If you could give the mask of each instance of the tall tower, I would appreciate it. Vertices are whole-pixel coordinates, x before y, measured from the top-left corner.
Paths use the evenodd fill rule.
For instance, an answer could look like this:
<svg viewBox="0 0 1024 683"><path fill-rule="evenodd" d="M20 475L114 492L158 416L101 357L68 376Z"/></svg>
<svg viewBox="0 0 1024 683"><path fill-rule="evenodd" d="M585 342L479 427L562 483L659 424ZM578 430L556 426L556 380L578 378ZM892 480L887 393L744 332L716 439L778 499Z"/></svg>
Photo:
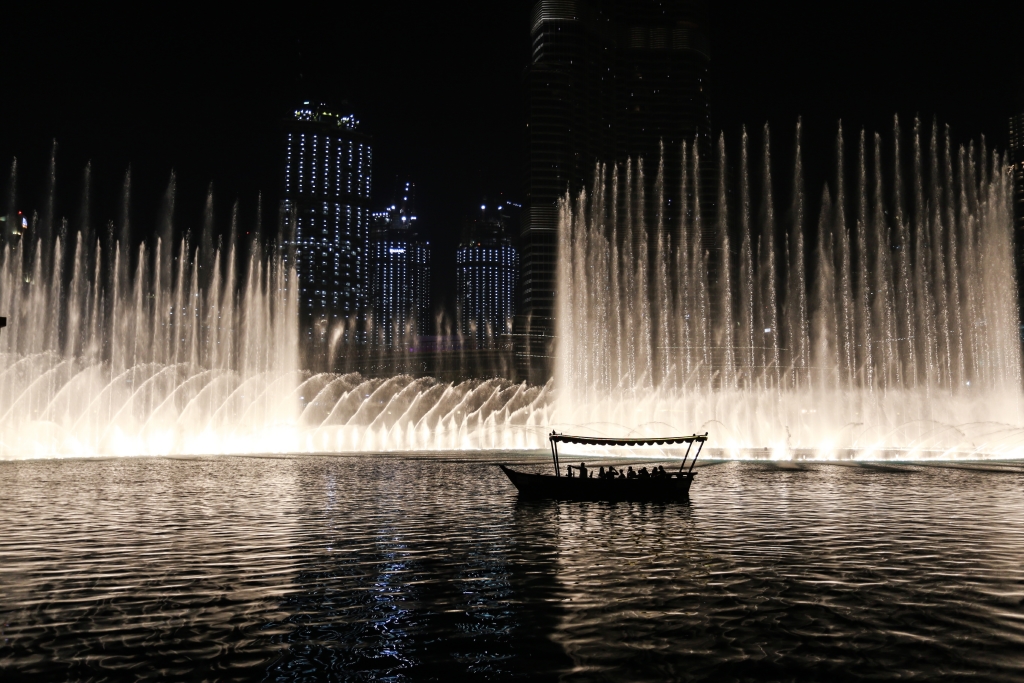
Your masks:
<svg viewBox="0 0 1024 683"><path fill-rule="evenodd" d="M359 322L367 308L367 244L371 219L370 204L372 169L372 151L369 137L359 130L359 121L350 113L342 113L321 103L305 102L284 122L284 151L282 211L286 218L294 221L294 249L299 288L299 299L304 333L312 349L324 345L330 327L339 322Z"/></svg>
<svg viewBox="0 0 1024 683"><path fill-rule="evenodd" d="M1009 118L1009 160L1013 183L1012 207L1013 211L1014 227L1013 233L1019 301L1024 301L1024 84L1020 86L1014 114ZM1021 336L1024 341L1024 319L1021 319ZM1021 315L1024 316L1024 308Z"/></svg>
<svg viewBox="0 0 1024 683"><path fill-rule="evenodd" d="M703 215L701 238L707 250L715 249L715 222L710 214L715 204L715 164L711 158L712 146L708 84L710 61L710 44L706 29L706 10L702 2L690 0L627 0L613 3L612 17L616 38L615 61L615 100L616 114L613 124L615 159L619 164L629 159L644 159L647 179L655 177L660 154L664 153L665 229L675 236L679 212L683 145L696 145L702 160L700 198ZM648 197L655 197L648 187Z"/></svg>
<svg viewBox="0 0 1024 683"><path fill-rule="evenodd" d="M394 201L386 210L373 214L373 226L370 243L371 295L373 316L372 342L389 346L402 346L412 342L416 337L428 333L430 318L430 244L420 238L415 210L415 184L409 181L398 185Z"/></svg>
<svg viewBox="0 0 1024 683"><path fill-rule="evenodd" d="M681 209L679 197L682 145L696 143L705 159L711 151L708 75L710 55L705 6L701 0L538 0L530 18L531 56L527 74L528 121L527 126L528 172L522 234L521 310L515 322L521 345L516 357L524 361L519 371L535 382L544 382L549 375L554 331L558 216L557 201L568 193L575 195L592 181L596 163L621 164L643 158L647 179L654 178L663 145L665 158L665 229L673 234ZM713 189L703 172L700 205L710 210ZM714 234L702 235L712 247Z"/></svg>
<svg viewBox="0 0 1024 683"><path fill-rule="evenodd" d="M497 206L481 205L479 213L466 222L456 256L456 270L458 321L461 333L476 340L477 349L491 346L497 337L511 332L515 310L516 288L519 264L518 254L511 241L512 215L518 207L505 201Z"/></svg>

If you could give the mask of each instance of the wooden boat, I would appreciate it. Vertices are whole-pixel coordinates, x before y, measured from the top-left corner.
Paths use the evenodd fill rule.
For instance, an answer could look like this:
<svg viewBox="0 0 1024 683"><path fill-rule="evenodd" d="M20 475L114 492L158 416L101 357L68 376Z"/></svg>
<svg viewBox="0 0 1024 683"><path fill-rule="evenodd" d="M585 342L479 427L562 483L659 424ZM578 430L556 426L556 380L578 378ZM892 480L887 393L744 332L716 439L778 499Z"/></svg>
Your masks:
<svg viewBox="0 0 1024 683"><path fill-rule="evenodd" d="M693 467L709 434L672 437L618 439L575 436L552 432L549 436L555 473L551 475L520 472L503 465L498 465L516 488L521 498L535 499L623 501L673 501L686 500L695 474ZM568 443L588 445L635 447L661 445L687 444L687 450L678 470L665 477L600 479L591 469L589 477L561 476L557 443ZM688 459L694 443L698 444L692 459ZM689 460L689 468L684 470Z"/></svg>

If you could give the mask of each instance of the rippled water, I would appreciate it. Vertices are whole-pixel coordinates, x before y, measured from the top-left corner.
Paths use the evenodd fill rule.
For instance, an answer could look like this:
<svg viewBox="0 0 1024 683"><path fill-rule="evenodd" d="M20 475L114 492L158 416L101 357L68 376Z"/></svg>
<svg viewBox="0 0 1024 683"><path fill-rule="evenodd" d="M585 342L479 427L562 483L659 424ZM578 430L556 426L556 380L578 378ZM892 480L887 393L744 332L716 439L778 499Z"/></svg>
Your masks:
<svg viewBox="0 0 1024 683"><path fill-rule="evenodd" d="M452 680L458 675L494 679L640 680L1021 679L1024 670L1024 465L970 466L710 464L701 468L688 505L519 503L493 461L543 464L542 456L492 454L467 458L386 456L167 458L0 462L0 679L47 679L400 680Z"/></svg>

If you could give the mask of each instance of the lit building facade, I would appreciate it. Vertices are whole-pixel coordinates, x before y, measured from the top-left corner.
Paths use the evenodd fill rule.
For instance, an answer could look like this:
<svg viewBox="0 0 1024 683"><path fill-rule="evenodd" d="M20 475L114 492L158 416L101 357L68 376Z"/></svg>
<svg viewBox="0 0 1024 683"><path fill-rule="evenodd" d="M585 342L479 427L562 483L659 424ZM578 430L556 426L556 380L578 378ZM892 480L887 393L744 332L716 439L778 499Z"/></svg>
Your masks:
<svg viewBox="0 0 1024 683"><path fill-rule="evenodd" d="M359 123L353 114L342 114L319 103L304 102L285 123L282 212L294 225L292 246L298 279L300 311L308 341L323 344L330 328L337 322L357 323L352 329L360 328L367 306L368 256L367 251L371 220L370 199L372 176L372 151L370 138L359 130Z"/></svg>
<svg viewBox="0 0 1024 683"><path fill-rule="evenodd" d="M394 203L384 210L373 214L373 225L370 243L370 258L372 314L371 341L387 346L407 346L429 332L430 312L430 243L420 239L415 208L415 185L409 181L399 185Z"/></svg>
<svg viewBox="0 0 1024 683"><path fill-rule="evenodd" d="M510 216L519 208L514 204L506 202L494 207L481 205L479 215L466 223L461 242L456 254L457 306L459 328L463 335L474 339L478 348L492 346L497 336L511 333L516 309L516 294L519 269L519 256L510 238L512 233Z"/></svg>

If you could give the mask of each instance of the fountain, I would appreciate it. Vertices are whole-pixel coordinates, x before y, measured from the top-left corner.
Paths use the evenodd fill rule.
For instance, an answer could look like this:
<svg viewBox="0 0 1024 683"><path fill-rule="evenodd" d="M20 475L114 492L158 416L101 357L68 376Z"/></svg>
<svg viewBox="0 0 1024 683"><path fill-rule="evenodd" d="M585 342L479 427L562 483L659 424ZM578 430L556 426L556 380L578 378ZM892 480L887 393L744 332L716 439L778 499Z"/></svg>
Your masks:
<svg viewBox="0 0 1024 683"><path fill-rule="evenodd" d="M764 128L762 151L753 157L745 130L740 145L738 171L731 182L724 138L716 145L717 199L712 215L702 212L701 159L697 145L685 145L682 187L664 187L664 163L651 172L642 159L598 168L591 188L561 202L556 422L589 427L597 435L713 432L715 444L731 457L836 458L1021 457L1024 453L1020 343L1010 207L1012 183L1001 156L980 143L955 148L946 129L933 125L928 134L916 120L908 144L896 119L891 141L861 131L850 158L840 125L834 178L824 188L816 216L809 215L797 125L792 197L783 220L776 208L768 126ZM669 227L670 199L684 206ZM760 179L757 200L751 187L755 169Z"/></svg>
<svg viewBox="0 0 1024 683"><path fill-rule="evenodd" d="M208 197L206 221L195 245L188 235L174 241L172 224L175 190L173 176L155 238L131 249L127 222L96 238L86 227L69 235L66 223L54 231L48 223L54 201L21 238L5 245L0 256L0 308L11 320L0 341L0 459L71 456L418 450L536 447L541 441L551 389L495 379L446 383L430 378L365 378L358 374L312 373L299 368L297 282L284 254L242 237L235 210L228 239L216 241L212 229L212 195ZM123 206L130 203L130 175L124 185Z"/></svg>
<svg viewBox="0 0 1024 683"><path fill-rule="evenodd" d="M840 127L835 175L815 203L805 196L798 123L790 204L777 212L767 125L762 152L753 158L745 131L733 173L721 137L714 160L701 159L697 144L684 145L681 187L665 187L664 161L651 173L642 159L597 168L591 189L561 202L556 377L542 387L497 378L454 382L404 375L378 378L301 369L296 279L285 253L241 236L235 211L229 236L215 239L211 193L199 238L173 236L174 179L167 191L164 213L151 239L133 248L126 219L97 237L89 228L87 170L81 228L73 232L54 220L52 158L49 204L24 235L0 251L0 308L11 320L0 340L0 459L64 456L540 448L551 426L607 437L712 431L714 444L725 457L820 458L947 458L1020 457L1024 452L1024 411L1016 285L1011 242L1010 181L1001 156L980 144L955 148L946 129L915 124L907 145L896 121L891 141L861 132L851 155ZM718 168L716 200L708 202L707 163ZM123 216L130 202L130 175L124 183Z"/></svg>

